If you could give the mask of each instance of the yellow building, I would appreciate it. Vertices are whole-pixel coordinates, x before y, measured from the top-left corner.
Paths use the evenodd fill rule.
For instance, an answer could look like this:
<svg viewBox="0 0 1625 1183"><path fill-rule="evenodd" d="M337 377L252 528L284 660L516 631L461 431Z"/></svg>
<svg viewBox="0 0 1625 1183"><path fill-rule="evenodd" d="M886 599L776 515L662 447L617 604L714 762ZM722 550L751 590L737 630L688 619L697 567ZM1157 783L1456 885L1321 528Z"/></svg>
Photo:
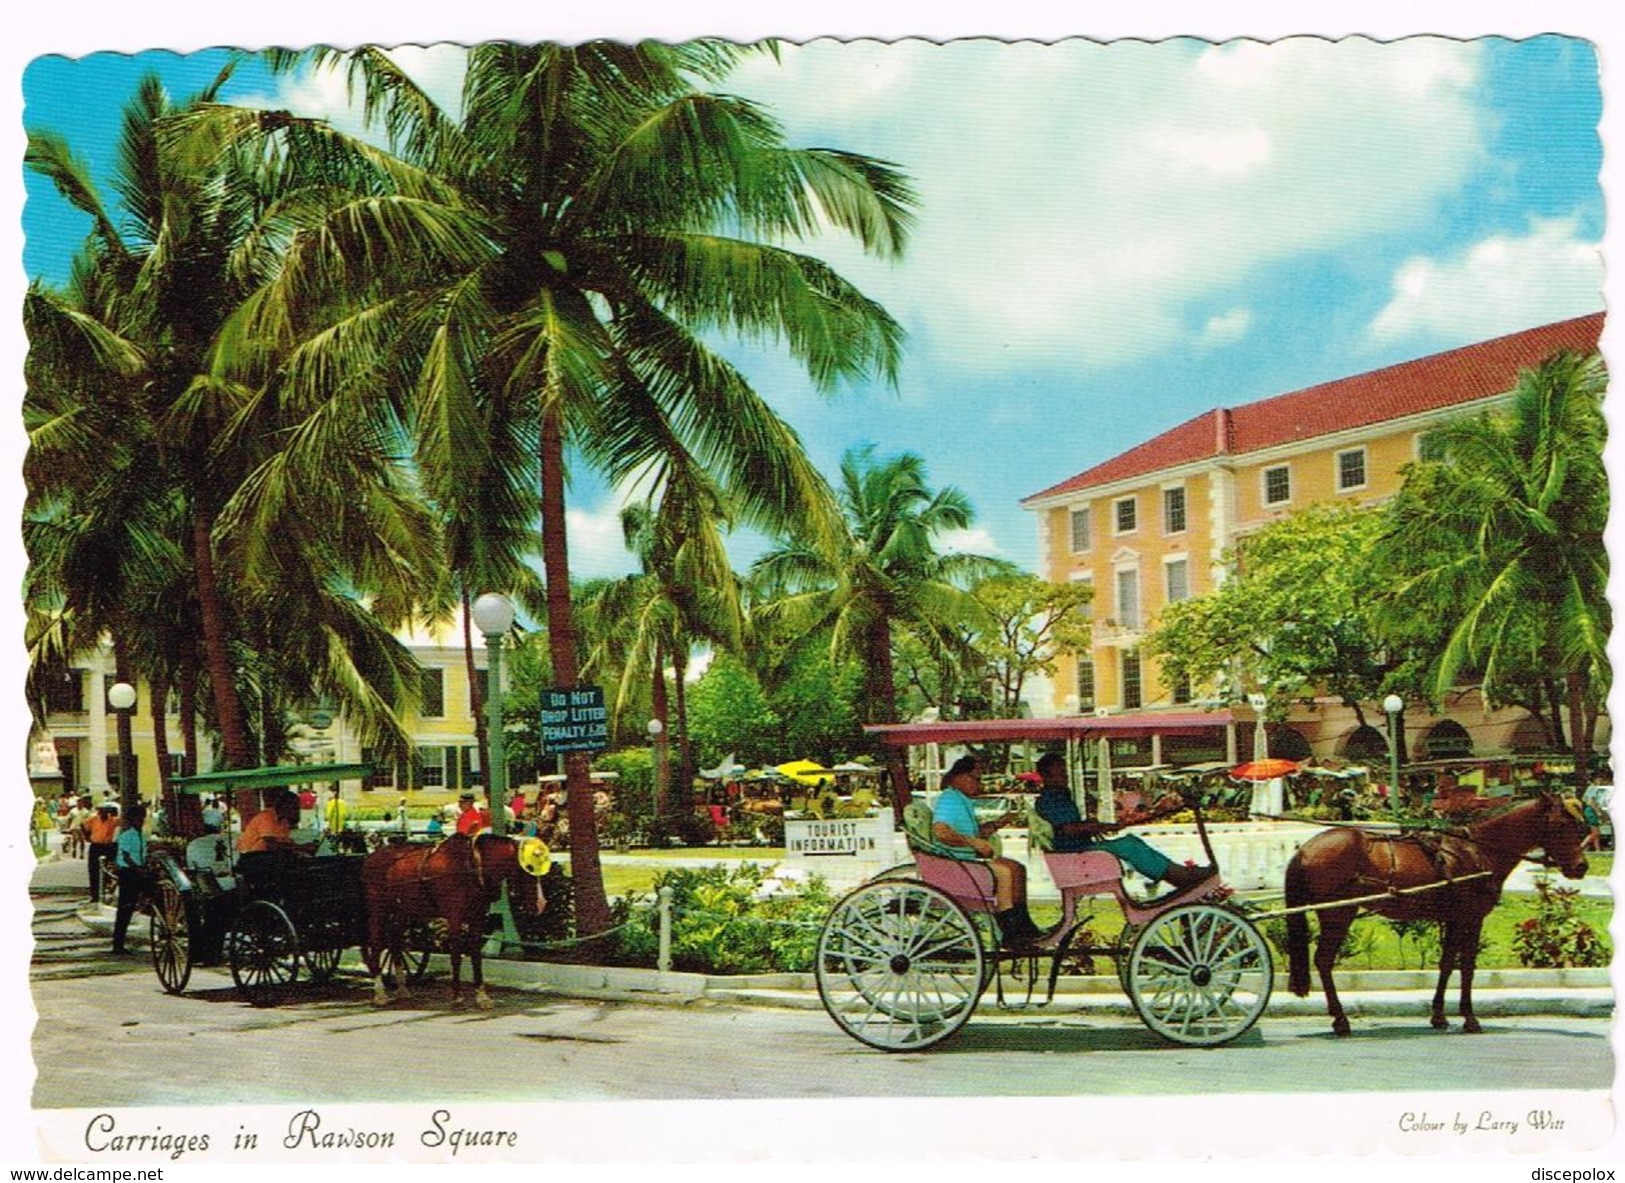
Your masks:
<svg viewBox="0 0 1625 1183"><path fill-rule="evenodd" d="M380 803L392 807L401 792L422 793L425 800L483 783L464 650L455 628L423 630L400 635L422 668L421 707L403 721L413 746L413 760L381 770L359 788L362 795L378 793ZM105 645L96 652L77 655L69 665L46 679L46 728L32 735L30 747L45 738L54 746L61 780L53 780L52 792L64 787L99 798L110 791L117 795L121 769L116 712L106 698L115 681L111 648ZM311 762L374 762L374 753L352 733L341 713L318 729L315 717L293 728L295 754ZM144 797L154 799L160 777L149 686L140 682L130 716L137 782ZM170 775L180 776L183 741L177 704L173 694L165 718ZM475 642L476 676L484 678L487 654L483 641ZM202 771L214 766L206 742L199 758Z"/></svg>
<svg viewBox="0 0 1625 1183"><path fill-rule="evenodd" d="M1140 656L1138 645L1166 603L1209 592L1224 576L1222 553L1243 535L1315 502L1344 501L1363 506L1379 503L1398 491L1402 466L1419 457L1422 438L1444 420L1504 403L1518 372L1564 349L1588 353L1597 350L1604 317L1599 312L1236 407L1216 407L1022 501L1039 519L1040 573L1052 581L1085 580L1094 587L1094 646L1088 658L1060 664L1050 704L1033 704L1056 715L1170 708L1191 702L1191 687L1164 683L1154 662ZM1322 717L1301 728L1322 755L1337 751L1339 721Z"/></svg>

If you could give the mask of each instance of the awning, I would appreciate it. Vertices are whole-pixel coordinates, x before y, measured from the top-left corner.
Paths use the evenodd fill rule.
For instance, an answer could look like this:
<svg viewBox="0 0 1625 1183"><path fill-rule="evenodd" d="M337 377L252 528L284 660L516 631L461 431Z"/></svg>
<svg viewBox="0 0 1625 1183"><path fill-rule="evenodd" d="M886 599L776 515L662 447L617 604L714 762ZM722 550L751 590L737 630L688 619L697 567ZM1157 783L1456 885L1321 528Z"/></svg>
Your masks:
<svg viewBox="0 0 1625 1183"><path fill-rule="evenodd" d="M1154 712L1085 717L1062 717L1043 719L963 720L927 723L887 724L865 724L864 731L893 746L903 747L921 744L971 744L993 742L1051 742L1077 739L1136 738L1151 735L1196 735L1226 726L1235 720L1228 709L1199 712Z"/></svg>
<svg viewBox="0 0 1625 1183"><path fill-rule="evenodd" d="M323 764L287 765L214 772L186 778L171 778L169 786L178 792L189 793L253 790L302 784L363 779L374 772L374 766L367 763L331 763Z"/></svg>

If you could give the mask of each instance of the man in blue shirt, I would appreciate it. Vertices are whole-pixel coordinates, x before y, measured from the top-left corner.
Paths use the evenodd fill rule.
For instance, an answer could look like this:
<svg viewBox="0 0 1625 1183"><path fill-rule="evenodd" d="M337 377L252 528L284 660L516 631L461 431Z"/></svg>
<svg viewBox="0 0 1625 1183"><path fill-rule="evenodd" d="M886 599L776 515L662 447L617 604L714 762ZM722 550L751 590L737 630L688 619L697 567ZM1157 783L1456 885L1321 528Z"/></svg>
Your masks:
<svg viewBox="0 0 1625 1183"><path fill-rule="evenodd" d="M1053 827L1056 852L1106 851L1153 881L1164 881L1177 890L1184 890L1211 878L1216 872L1213 866L1188 866L1176 863L1135 835L1105 837L1117 828L1108 824L1084 820L1069 790L1064 759L1059 753L1050 752L1039 759L1035 768L1044 781L1035 803L1036 812Z"/></svg>
<svg viewBox="0 0 1625 1183"><path fill-rule="evenodd" d="M146 818L146 807L138 802L132 806L125 817L115 845L115 866L118 882L118 895L113 936L113 954L126 954L126 936L130 921L147 886L147 843L143 830Z"/></svg>
<svg viewBox="0 0 1625 1183"><path fill-rule="evenodd" d="M996 856L987 838L1015 818L1011 812L984 824L977 821L972 800L981 791L976 758L966 755L953 763L943 777L943 789L933 808L932 837L956 858L984 861L994 876L995 919L1006 944L1012 947L1027 947L1042 935L1026 909L1026 873L1023 864Z"/></svg>

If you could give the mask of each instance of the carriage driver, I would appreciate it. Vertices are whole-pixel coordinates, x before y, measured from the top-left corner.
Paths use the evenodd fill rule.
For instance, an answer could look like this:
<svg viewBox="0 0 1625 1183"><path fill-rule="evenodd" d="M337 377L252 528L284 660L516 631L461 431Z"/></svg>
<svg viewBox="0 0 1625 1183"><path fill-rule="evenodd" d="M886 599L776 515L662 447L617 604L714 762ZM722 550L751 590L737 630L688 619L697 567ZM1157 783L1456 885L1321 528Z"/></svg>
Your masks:
<svg viewBox="0 0 1625 1183"><path fill-rule="evenodd" d="M269 793L266 806L245 825L237 843L237 849L240 854L255 854L313 849L310 845L299 847L291 840L290 833L299 820L299 800L288 788L278 788Z"/></svg>
<svg viewBox="0 0 1625 1183"><path fill-rule="evenodd" d="M1043 781L1043 787L1035 802L1036 813L1053 827L1056 852L1105 851L1154 882L1163 881L1180 891L1197 885L1216 874L1213 866L1189 866L1176 863L1135 835L1107 836L1115 829L1110 824L1084 820L1069 790L1064 757L1059 752L1048 752L1037 761L1036 769Z"/></svg>
<svg viewBox="0 0 1625 1183"><path fill-rule="evenodd" d="M981 792L977 762L974 756L964 756L954 762L942 778L943 789L933 808L932 838L953 851L953 857L984 862L993 874L997 925L1006 945L1013 947L1029 947L1043 934L1031 918L1026 907L1026 869L1020 862L995 856L992 846L986 839L998 829L1014 820L1016 815L1009 812L990 822L978 823L971 800Z"/></svg>

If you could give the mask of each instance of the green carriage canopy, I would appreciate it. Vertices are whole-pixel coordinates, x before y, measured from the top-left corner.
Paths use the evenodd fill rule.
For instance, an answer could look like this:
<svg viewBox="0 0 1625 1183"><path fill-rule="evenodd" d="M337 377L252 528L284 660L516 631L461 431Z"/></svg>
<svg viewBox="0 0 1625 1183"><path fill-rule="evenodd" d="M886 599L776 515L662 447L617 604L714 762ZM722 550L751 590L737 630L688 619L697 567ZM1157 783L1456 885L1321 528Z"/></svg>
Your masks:
<svg viewBox="0 0 1625 1183"><path fill-rule="evenodd" d="M189 777L170 779L169 786L176 791L185 793L228 792L236 790L259 790L303 784L363 779L373 774L374 766L368 763L330 763L323 764L281 765L247 769L220 771Z"/></svg>

